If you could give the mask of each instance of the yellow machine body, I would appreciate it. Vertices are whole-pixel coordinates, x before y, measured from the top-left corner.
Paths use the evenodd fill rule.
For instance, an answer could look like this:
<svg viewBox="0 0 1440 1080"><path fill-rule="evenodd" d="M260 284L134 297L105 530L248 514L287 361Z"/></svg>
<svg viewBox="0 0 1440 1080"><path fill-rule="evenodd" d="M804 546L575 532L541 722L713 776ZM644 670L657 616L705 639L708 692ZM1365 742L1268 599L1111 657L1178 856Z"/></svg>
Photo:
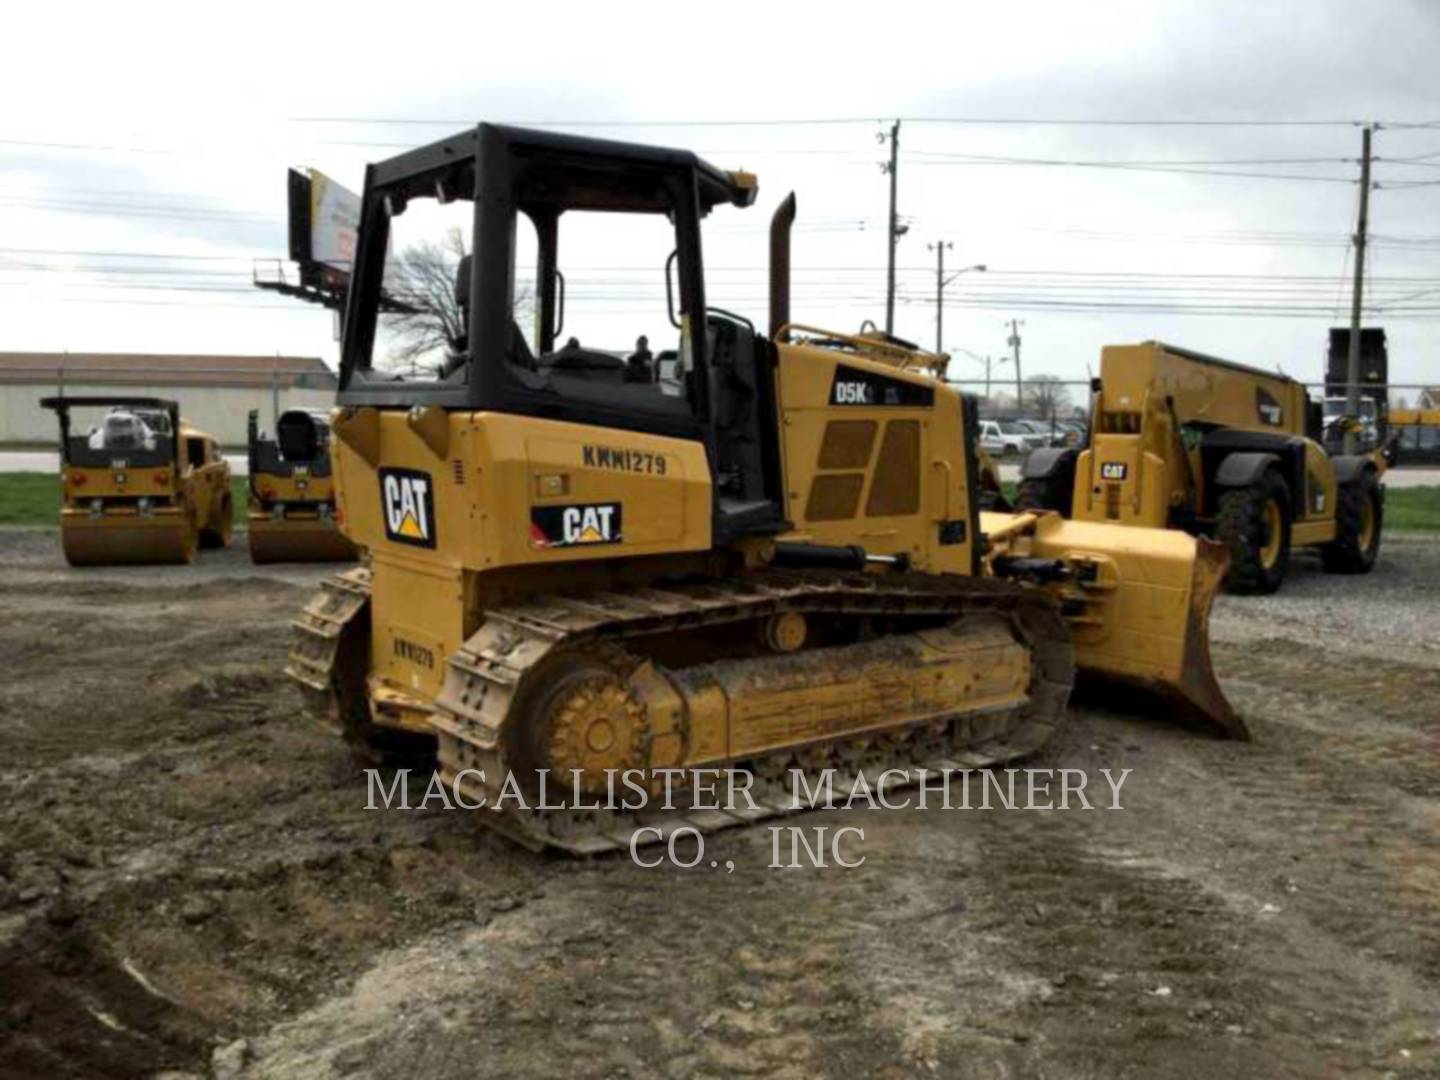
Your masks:
<svg viewBox="0 0 1440 1080"><path fill-rule="evenodd" d="M637 772L653 792L659 770L744 768L768 794L753 814L685 806L679 821L705 831L785 812L779 785L792 769L915 784L930 770L987 766L1039 752L1061 727L1076 668L1166 694L1210 730L1245 736L1211 669L1206 625L1226 558L1217 546L1174 532L1065 521L1055 514L983 514L975 405L937 377L945 359L877 333L847 335L788 323L788 231L795 200L785 200L772 222L771 331L704 303L697 220L713 206L754 202L754 177L722 172L682 152L485 124L371 169L347 315L338 408L329 416L337 520L368 563L329 579L299 617L288 669L314 711L368 754L430 746L452 787L492 808L482 819L526 844L588 854L628 844L636 821L613 809L550 813L503 803L512 779L530 792L552 772L586 793L604 790L611 772ZM558 235L565 209L651 215L678 238L665 270L679 339L669 371L572 341L562 346ZM456 272L456 298L470 314L429 377L412 381L374 367L386 231L411 202L473 192L476 251ZM512 222L523 214L536 221L539 262L534 345L514 322Z"/></svg>
<svg viewBox="0 0 1440 1080"><path fill-rule="evenodd" d="M249 430L248 541L252 560L257 563L315 561L327 562L352 561L359 555L354 544L340 531L336 518L334 485L327 441L319 438L295 460L285 457L277 447L276 440L260 434L252 411ZM282 423L294 419L320 432L325 426L322 421L296 409L280 418Z"/></svg>
<svg viewBox="0 0 1440 1080"><path fill-rule="evenodd" d="M378 723L423 732L447 674L445 663L483 623L487 609L542 590L611 587L627 577L687 566L700 570L713 556L711 480L703 446L695 442L505 414L340 409L333 418L335 479L345 534L371 556L370 684ZM1049 587L1069 608L1081 667L1155 687L1171 687L1220 728L1241 731L1210 675L1205 626L1224 562L1214 546L1180 534L1064 521L1055 515L978 515L960 395L926 376L812 344L780 344L778 378L788 514L795 526L775 542L862 547L873 557L900 557L914 573L967 576L986 572L996 554L1068 561L1079 568L1079 581ZM839 407L827 403L838 363L908 382L934 396L913 406ZM620 512L609 521L574 520L572 541L554 544L534 528L536 516L570 507L613 503ZM984 557L970 528L941 528L974 520L989 543ZM767 544L754 544L739 557L753 563L765 560ZM696 738L696 745L731 745L730 737ZM1189 671L1202 691L1187 689Z"/></svg>
<svg viewBox="0 0 1440 1080"><path fill-rule="evenodd" d="M86 436L69 439L68 409L139 400L120 398L46 399L45 405L62 412L61 537L66 560L73 565L189 563L199 547L224 547L229 541L233 523L229 467L213 438L179 421L175 410L174 435L164 435L173 450L158 462L154 455L125 450L84 450ZM146 402L156 406L174 403Z"/></svg>
<svg viewBox="0 0 1440 1080"><path fill-rule="evenodd" d="M1350 457L1332 457L1317 439L1319 418L1302 384L1294 379L1156 342L1107 347L1102 351L1101 372L1093 397L1089 446L1081 451L1040 451L1022 467L1021 504L1060 509L1075 520L1152 528L1179 528L1195 534L1216 536L1228 545L1243 591L1271 591L1279 586L1291 546L1323 548L1328 564L1350 573L1370 568L1378 545L1386 460L1379 449ZM1058 481L1064 491L1045 497L1045 485ZM1073 483L1058 465L1073 461ZM1364 491L1341 491L1346 484L1359 484ZM1026 502L1031 490L1043 494Z"/></svg>
<svg viewBox="0 0 1440 1080"><path fill-rule="evenodd" d="M1091 442L1080 455L1076 471L1074 515L1077 519L1166 528L1175 509L1207 503L1207 477L1199 445L1185 446L1180 427L1186 424L1287 436L1303 440L1308 490L1302 505L1308 510L1296 522L1312 524L1315 543L1334 539L1335 480L1324 448L1307 436L1308 397L1304 385L1290 378L1183 352L1156 341L1138 345L1108 346L1102 350L1100 385L1092 406Z"/></svg>
<svg viewBox="0 0 1440 1080"><path fill-rule="evenodd" d="M1433 462L1440 459L1440 409L1425 409L1408 408L1390 410L1388 419L1390 431L1394 439L1395 450L1400 460L1407 463L1420 462Z"/></svg>
<svg viewBox="0 0 1440 1080"><path fill-rule="evenodd" d="M1176 703L1182 713L1209 722L1227 734L1244 738L1247 730L1225 700L1215 680L1209 652L1208 617L1229 561L1221 544L1174 531L1144 530L1123 531L1109 525L1065 520L1056 514L982 514L982 527L991 545L989 558L1028 557L1065 560L1084 568L1085 580L1051 586L1064 604L1080 669L1102 677L1138 685Z"/></svg>

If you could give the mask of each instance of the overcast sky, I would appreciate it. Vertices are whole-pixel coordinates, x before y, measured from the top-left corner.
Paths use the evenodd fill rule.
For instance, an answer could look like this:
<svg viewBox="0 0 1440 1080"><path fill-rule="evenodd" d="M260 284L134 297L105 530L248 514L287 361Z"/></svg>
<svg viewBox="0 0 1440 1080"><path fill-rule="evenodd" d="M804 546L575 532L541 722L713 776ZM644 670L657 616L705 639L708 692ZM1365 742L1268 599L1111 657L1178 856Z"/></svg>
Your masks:
<svg viewBox="0 0 1440 1080"><path fill-rule="evenodd" d="M1440 381L1440 4L1416 2L903 4L727 6L655 4L438 5L26 5L9 14L0 125L0 349L337 355L330 313L250 288L252 260L285 256L285 168L311 165L358 189L365 164L480 121L558 122L592 134L694 148L720 166L759 173L759 205L718 211L705 226L711 301L764 322L765 226L778 200L797 191L795 319L847 329L884 315L886 180L878 134L902 116L899 191L904 223L896 332L934 345L934 241L947 241L950 267L987 263L990 273L961 275L946 291L945 346L958 355L952 373L982 375L965 353L1003 355L1009 317L1022 319L1024 372L1084 378L1103 344L1158 338L1313 379L1321 377L1326 328L1347 318L1361 132L1355 120L1386 124L1375 137L1377 191L1371 197L1373 299L1392 308L1366 318L1389 331L1394 382ZM566 252L567 271L615 276L615 288L586 303L623 348L634 317L611 298L637 278L632 253L595 245ZM1307 125L961 123L960 121L1329 121ZM1092 162L1104 167L1015 162Z"/></svg>

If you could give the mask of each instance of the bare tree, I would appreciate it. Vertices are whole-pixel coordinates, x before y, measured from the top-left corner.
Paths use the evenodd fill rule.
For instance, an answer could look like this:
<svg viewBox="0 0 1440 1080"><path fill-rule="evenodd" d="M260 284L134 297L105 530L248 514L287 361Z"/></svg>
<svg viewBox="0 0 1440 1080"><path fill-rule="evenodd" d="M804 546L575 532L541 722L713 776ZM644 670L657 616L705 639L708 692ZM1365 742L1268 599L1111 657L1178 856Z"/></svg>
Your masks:
<svg viewBox="0 0 1440 1080"><path fill-rule="evenodd" d="M461 259L467 253L463 233L451 229L443 243L423 242L406 247L387 269L384 291L400 310L392 310L383 316L391 338L388 359L389 366L413 374L435 375L443 363L443 359L465 335L466 329L455 295L456 272Z"/></svg>
<svg viewBox="0 0 1440 1080"><path fill-rule="evenodd" d="M442 243L427 242L411 245L386 269L385 292L396 308L383 316L391 338L387 366L411 375L435 376L466 337L468 328L454 290L460 261L469 253L465 237L460 229L449 229ZM528 287L517 288L514 306L517 314L530 311L532 292Z"/></svg>
<svg viewBox="0 0 1440 1080"><path fill-rule="evenodd" d="M1048 419L1070 411L1071 407L1071 396L1069 387L1056 376L1043 374L1032 377L1025 382L1024 393L1025 406L1040 417Z"/></svg>

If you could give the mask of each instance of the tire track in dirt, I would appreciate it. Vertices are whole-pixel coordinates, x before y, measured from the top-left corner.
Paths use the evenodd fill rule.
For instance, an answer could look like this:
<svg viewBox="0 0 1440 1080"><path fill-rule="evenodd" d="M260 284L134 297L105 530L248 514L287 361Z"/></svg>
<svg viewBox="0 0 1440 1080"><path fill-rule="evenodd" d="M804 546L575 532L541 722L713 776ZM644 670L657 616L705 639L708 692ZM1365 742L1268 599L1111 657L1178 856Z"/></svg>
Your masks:
<svg viewBox="0 0 1440 1080"><path fill-rule="evenodd" d="M245 577L234 551L190 568L108 575L92 590L46 551L0 573L0 756L0 985L24 988L0 1001L0 1072L140 1075L158 1065L204 1071L214 1042L249 1037L255 1075L334 1074L697 1075L1301 1075L1440 1072L1436 765L1435 665L1418 645L1375 656L1405 635L1344 644L1351 612L1323 602L1318 574L1268 614L1221 612L1216 667L1258 734L1252 745L1221 742L1101 707L1084 707L1039 766L1133 768L1122 813L819 812L798 824L865 827L860 869L772 871L766 829L711 838L706 857L734 861L736 871L637 869L623 857L586 864L532 856L478 830L470 814L365 811L365 776L343 748L302 719L277 672L299 588ZM1440 557L1418 548L1363 588L1427 622L1425 576L1440 573ZM56 642L81 646L82 662L57 670Z"/></svg>

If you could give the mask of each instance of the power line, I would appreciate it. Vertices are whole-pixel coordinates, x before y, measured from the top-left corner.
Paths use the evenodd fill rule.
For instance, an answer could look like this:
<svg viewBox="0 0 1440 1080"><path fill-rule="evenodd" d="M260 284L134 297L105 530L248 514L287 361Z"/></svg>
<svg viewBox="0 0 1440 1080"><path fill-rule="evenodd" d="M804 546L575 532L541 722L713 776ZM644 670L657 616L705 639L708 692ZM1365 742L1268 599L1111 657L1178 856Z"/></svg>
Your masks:
<svg viewBox="0 0 1440 1080"><path fill-rule="evenodd" d="M153 259L249 261L256 257L252 255L234 256L208 255L185 253L128 252L122 251L92 251L22 248L0 248L0 253L39 255L51 255L73 257L107 257Z"/></svg>
<svg viewBox="0 0 1440 1080"><path fill-rule="evenodd" d="M1132 172L1164 173L1186 175L1350 184L1358 183L1354 178L1184 167L1164 165L1142 165L1119 161L1051 159L958 154L948 155L937 154L933 157L911 160L911 164L935 166L1022 166L1090 168Z"/></svg>
<svg viewBox="0 0 1440 1080"><path fill-rule="evenodd" d="M915 124L998 126L1221 127L1359 127L1369 123L1395 127L1422 127L1430 125L1393 121L1383 122L1352 119L1156 118L995 117L973 116L900 116L900 122ZM592 128L601 127L766 127L877 124L887 122L885 117L853 117L842 117L631 120L555 119L506 121L516 126L541 128L556 127ZM471 127L476 125L475 118L458 119L401 117L291 117L287 122L301 124L344 124Z"/></svg>
<svg viewBox="0 0 1440 1080"><path fill-rule="evenodd" d="M1359 159L1342 157L1302 157L1298 158L1236 158L1214 159L1131 159L1043 160L1047 164L1061 164L1123 167L1138 166L1168 167L1173 166L1229 166L1242 165L1357 164ZM919 149L913 149L907 152L918 156L1034 163L1040 163L1040 159L1033 159L969 154L953 151L935 151Z"/></svg>

